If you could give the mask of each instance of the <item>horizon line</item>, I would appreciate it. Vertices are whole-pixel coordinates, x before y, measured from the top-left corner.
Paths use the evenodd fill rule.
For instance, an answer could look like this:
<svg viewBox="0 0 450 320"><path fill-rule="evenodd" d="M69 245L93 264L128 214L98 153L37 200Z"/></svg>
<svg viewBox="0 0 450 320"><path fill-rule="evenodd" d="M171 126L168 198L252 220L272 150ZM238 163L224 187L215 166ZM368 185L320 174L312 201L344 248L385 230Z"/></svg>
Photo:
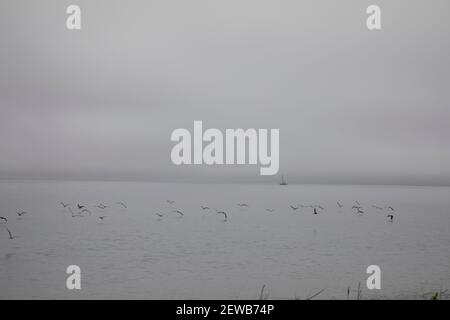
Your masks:
<svg viewBox="0 0 450 320"><path fill-rule="evenodd" d="M70 178L72 179L30 178L22 178L6 179L0 178L0 183L11 182L101 182L105 183L110 182L120 183L118 182L142 183L180 184L210 184L221 185L234 184L243 185L247 184L260 185L278 185L281 187L287 188L291 185L313 185L358 186L368 187L373 186L405 187L450 187L450 184L418 184L396 183L376 183L338 182L291 182L286 185L280 185L280 183L274 183L267 181L227 181L225 180L212 182L210 181L201 181L165 180L167 181L144 179L137 180L135 179L84 179L82 178L78 179Z"/></svg>

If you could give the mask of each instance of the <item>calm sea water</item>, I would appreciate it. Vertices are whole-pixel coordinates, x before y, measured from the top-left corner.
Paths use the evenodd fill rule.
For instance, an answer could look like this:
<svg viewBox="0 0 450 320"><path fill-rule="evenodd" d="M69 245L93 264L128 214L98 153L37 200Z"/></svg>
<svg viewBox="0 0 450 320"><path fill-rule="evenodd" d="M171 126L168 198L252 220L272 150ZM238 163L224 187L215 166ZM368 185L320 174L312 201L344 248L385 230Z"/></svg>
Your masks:
<svg viewBox="0 0 450 320"><path fill-rule="evenodd" d="M264 284L269 298L280 299L306 298L320 290L325 289L316 299L347 299L347 287L351 287L351 298L355 299L357 287L360 282L364 299L382 298L395 299L402 298L421 299L436 291L450 289L450 188L429 187L346 186L324 185L234 185L102 182L0 182L0 215L8 218L7 226L17 238L10 240L4 225L0 225L0 299L61 299L257 299ZM81 266L81 290L66 290L66 267L73 264ZM365 285L367 277L366 268L373 263L381 267L381 290L368 290ZM74 217L60 205L61 200L74 206L79 203L87 206L94 213L88 217ZM325 209L316 216L309 207L294 211L288 206L296 204L319 204ZM388 209L378 210L371 205L392 206L395 210L393 223L387 220ZM361 203L365 214L358 216L352 208L356 201ZM228 222L212 208L228 212ZM15 210L28 211L19 219ZM95 208L100 203L107 204L107 209ZM184 211L184 217L172 211L177 209ZM241 208L236 204L244 202L250 206ZM200 205L210 206L211 210L201 210ZM340 210L335 202L339 201L345 206ZM123 201L128 208L121 207L118 201ZM107 216L102 222L98 215ZM166 200L175 200L173 205ZM155 212L163 214L161 219Z"/></svg>

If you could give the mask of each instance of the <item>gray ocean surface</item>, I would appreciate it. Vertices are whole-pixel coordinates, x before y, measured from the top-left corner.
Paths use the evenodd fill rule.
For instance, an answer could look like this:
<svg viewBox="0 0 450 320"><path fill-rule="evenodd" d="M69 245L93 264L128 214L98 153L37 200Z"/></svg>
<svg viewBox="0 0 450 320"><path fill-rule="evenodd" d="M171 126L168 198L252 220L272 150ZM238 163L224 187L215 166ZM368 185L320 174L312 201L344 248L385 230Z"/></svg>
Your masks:
<svg viewBox="0 0 450 320"><path fill-rule="evenodd" d="M324 289L315 299L347 299L347 290L350 286L350 299L355 299L360 282L362 299L428 299L433 292L450 289L450 187L311 185L201 184L98 182L0 181L0 216L8 218L8 223L0 226L0 299L258 299L263 285L265 295L272 299L304 299ZM381 267L381 290L367 290L366 285L366 267L374 264ZM77 264L81 269L81 290L67 290L66 285L66 267ZM60 205L60 201L71 204L74 212L76 204L82 204L92 211L92 216L75 217ZM310 208L290 209L294 204L319 205L325 209L315 216ZM365 214L357 215L352 207L357 200L361 205ZM394 219L392 224L387 217L390 212L385 206L394 207ZM216 213L214 209L227 211L228 221ZM29 212L20 217L16 214L16 209ZM10 240L5 225L16 238ZM101 203L107 205L106 210L95 207ZM211 210L201 210L200 205L209 206ZM247 203L249 207L239 207L237 203ZM182 210L184 217L172 211ZM336 200L343 204L343 208L337 207ZM127 207L120 205L121 200Z"/></svg>

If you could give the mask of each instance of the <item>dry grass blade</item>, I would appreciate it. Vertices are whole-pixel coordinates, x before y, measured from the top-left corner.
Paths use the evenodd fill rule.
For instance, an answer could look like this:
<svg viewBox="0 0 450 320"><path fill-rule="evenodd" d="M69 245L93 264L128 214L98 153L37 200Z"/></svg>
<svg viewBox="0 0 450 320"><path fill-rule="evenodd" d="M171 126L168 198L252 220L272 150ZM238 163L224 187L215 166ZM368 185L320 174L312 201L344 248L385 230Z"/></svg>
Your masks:
<svg viewBox="0 0 450 320"><path fill-rule="evenodd" d="M325 289L323 289L319 291L313 295L306 299L307 300L311 300L323 292Z"/></svg>

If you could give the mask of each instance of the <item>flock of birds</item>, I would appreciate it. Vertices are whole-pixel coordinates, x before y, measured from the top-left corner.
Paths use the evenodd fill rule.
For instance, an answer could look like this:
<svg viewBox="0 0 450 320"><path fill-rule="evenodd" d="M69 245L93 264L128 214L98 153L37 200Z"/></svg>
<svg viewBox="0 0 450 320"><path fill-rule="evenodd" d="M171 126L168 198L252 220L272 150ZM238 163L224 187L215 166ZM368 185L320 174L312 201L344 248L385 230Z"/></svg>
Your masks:
<svg viewBox="0 0 450 320"><path fill-rule="evenodd" d="M16 238L12 233L10 229L9 228L5 226L5 228L9 235L9 239L11 239L11 240ZM0 224L5 225L7 224L8 220L6 217L0 216ZM16 211L18 218L19 218L28 213L25 211Z"/></svg>
<svg viewBox="0 0 450 320"><path fill-rule="evenodd" d="M74 206L60 201L60 205L66 210L68 210L73 218L78 217L85 217L93 215L93 212L85 205L79 204L79 203ZM305 209L311 209L313 215L318 215L326 209L320 205L291 204L289 207L294 211ZM394 218L394 208L391 206L384 206L372 205L371 207L377 210L382 211L387 210L388 212L387 216L389 222L393 222ZM359 201L355 201L351 208L359 216L364 215L366 209L361 204ZM8 227L8 220L5 216L0 216L0 223L7 231L11 240L16 238ZM227 212L213 208L215 213L223 216L224 222L228 222L228 217ZM186 214L179 209L173 209L169 211L182 217ZM20 220L23 216L28 212L19 210L15 212ZM102 211L110 207L102 203L95 206ZM116 202L114 205L127 209L129 207L123 202ZM201 204L200 208L204 211L213 211L210 207ZM251 206L246 203L238 203L237 206L241 208L247 208ZM103 214L100 214L96 217L102 222L107 216ZM161 221L165 214L157 212L155 214ZM176 202L173 200L166 200L166 202L172 206L174 206ZM344 208L344 205L338 201L336 203L338 208L340 209ZM272 208L266 208L266 211L271 212L276 210Z"/></svg>
<svg viewBox="0 0 450 320"><path fill-rule="evenodd" d="M294 211L301 209L310 208L313 214L317 215L325 210L321 205L312 205L296 204L288 206ZM389 222L393 222L394 218L394 208L391 206L387 206L381 207L376 205L372 205L372 207L378 210L388 210L389 214L387 216ZM365 210L359 201L355 201L355 203L352 207L352 210L355 210L355 213L360 216L364 214ZM214 209L215 212L224 216L224 221L227 222L228 220L228 216L226 212L221 210ZM238 203L237 206L241 208L247 208L251 206L246 203ZM211 210L211 208L202 204L200 207L203 211L207 210ZM172 212L178 213L179 215L184 216L184 213L180 210L173 210ZM337 205L340 210L345 206L338 201L337 200ZM164 215L158 212L155 212L159 219L162 219ZM168 203L172 205L175 204L175 200L167 200L167 204ZM272 208L266 208L266 211L270 212L274 212L276 210Z"/></svg>
<svg viewBox="0 0 450 320"><path fill-rule="evenodd" d="M224 221L227 222L228 218L228 216L226 212L221 210L214 209L217 214L220 214L224 216ZM181 210L177 209L175 209L171 211L180 215L180 216L184 216L184 214ZM154 214L158 216L158 220L162 220L162 219L164 216L165 215L159 212L157 212ZM203 211L207 210L211 210L210 207L202 205L200 207ZM172 200L167 200L167 203L171 204L169 205L174 205L176 201Z"/></svg>
<svg viewBox="0 0 450 320"><path fill-rule="evenodd" d="M86 205L83 205L77 204L75 208L78 212L74 212L70 204L67 204L63 202L60 202L60 204L63 208L68 210L71 214L72 217L79 217L88 216L92 215L92 211L87 208ZM104 210L108 208L108 206L101 203L95 207L99 208L100 210ZM119 205L126 209L128 208L125 203L121 202L117 202L116 205ZM97 217L101 220L105 219L107 217L104 215L100 215Z"/></svg>
<svg viewBox="0 0 450 320"><path fill-rule="evenodd" d="M60 205L66 210L70 212L72 218L79 217L85 217L90 216L94 213L84 205L78 204L73 207L69 204L63 203L65 202L60 202ZM0 223L9 234L9 239L12 240L16 238L8 227L8 218L0 215ZM24 215L29 213L25 211L16 211L19 220ZM104 210L109 206L102 204L100 204L95 207ZM115 204L127 209L126 203L118 202ZM102 221L108 216L105 215L98 215L97 218Z"/></svg>

